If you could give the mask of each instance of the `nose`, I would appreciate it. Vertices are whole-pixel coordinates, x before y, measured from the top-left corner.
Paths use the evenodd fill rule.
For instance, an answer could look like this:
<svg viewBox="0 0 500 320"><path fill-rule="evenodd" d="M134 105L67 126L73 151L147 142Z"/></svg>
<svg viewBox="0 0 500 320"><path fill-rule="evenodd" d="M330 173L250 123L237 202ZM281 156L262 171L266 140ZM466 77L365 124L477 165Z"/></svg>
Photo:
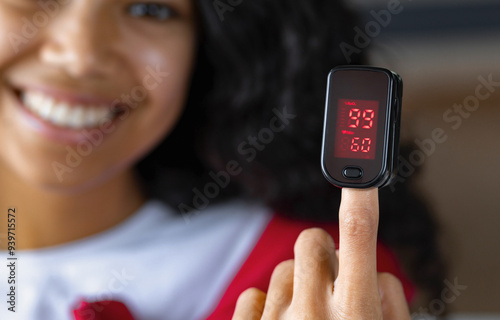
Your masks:
<svg viewBox="0 0 500 320"><path fill-rule="evenodd" d="M63 69L69 75L76 78L87 77L102 77L113 73L116 69L117 60L113 48L113 37L115 32L113 23L107 19L99 6L100 1L71 1L65 5L57 15L50 19L54 19L45 30L45 35L40 52L42 62Z"/></svg>

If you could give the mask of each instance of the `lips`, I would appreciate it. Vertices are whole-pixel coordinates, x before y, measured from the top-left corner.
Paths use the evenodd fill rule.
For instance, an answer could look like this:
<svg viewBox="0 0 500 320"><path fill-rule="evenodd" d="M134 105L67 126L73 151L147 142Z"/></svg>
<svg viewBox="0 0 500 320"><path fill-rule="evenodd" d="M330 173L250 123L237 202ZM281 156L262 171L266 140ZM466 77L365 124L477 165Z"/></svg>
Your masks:
<svg viewBox="0 0 500 320"><path fill-rule="evenodd" d="M122 101L114 99L104 98L98 95L83 93L75 91L63 90L38 85L20 86L12 85L11 89L17 97L21 105L35 117L53 126L65 129L74 130L79 130L97 127L104 122L109 120L113 120L128 108Z"/></svg>
<svg viewBox="0 0 500 320"><path fill-rule="evenodd" d="M106 131L106 136L117 128L122 121L118 121L121 115L131 108L126 103L109 95L104 95L89 91L34 84L5 84L10 96L15 99L18 110L16 119L26 128L37 133L41 136L54 142L68 145L75 144L88 140L88 133L97 130Z"/></svg>

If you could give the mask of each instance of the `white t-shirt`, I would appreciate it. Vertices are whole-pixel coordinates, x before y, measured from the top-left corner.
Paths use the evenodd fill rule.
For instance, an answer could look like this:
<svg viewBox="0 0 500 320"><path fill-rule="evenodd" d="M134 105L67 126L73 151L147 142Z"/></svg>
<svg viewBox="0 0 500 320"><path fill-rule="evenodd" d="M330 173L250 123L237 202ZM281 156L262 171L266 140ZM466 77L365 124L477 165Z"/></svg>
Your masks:
<svg viewBox="0 0 500 320"><path fill-rule="evenodd" d="M72 311L83 300L89 301L116 300L124 302L135 317L141 320L157 320L162 319L177 320L204 319L215 307L227 287L249 254L272 217L272 212L265 207L240 201L210 206L200 213L186 218L156 201L149 201L132 216L122 223L106 231L84 239L58 246L36 250L17 250L16 289L16 313L9 311L7 301L8 285L7 251L0 251L0 320L65 320L74 319Z"/></svg>

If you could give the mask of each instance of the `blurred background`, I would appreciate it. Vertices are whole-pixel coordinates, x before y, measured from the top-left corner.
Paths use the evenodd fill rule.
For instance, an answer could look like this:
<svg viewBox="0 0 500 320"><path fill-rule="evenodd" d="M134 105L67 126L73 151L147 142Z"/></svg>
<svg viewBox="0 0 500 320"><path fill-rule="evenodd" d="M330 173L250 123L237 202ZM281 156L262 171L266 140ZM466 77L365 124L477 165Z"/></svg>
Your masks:
<svg viewBox="0 0 500 320"><path fill-rule="evenodd" d="M500 319L500 85L500 1L488 0L412 0L347 0L351 5L363 15L364 19L359 28L363 31L381 10L397 12L378 29L372 22L370 33L370 63L391 69L399 73L404 81L402 128L402 140L413 142L413 148L426 154L423 158L406 159L413 165L422 169L417 182L421 192L432 207L442 227L441 240L450 263L449 280L468 287L447 304L451 312L462 314L452 319ZM446 140L432 146L430 142L436 129L444 131ZM414 140L426 141L424 151Z"/></svg>

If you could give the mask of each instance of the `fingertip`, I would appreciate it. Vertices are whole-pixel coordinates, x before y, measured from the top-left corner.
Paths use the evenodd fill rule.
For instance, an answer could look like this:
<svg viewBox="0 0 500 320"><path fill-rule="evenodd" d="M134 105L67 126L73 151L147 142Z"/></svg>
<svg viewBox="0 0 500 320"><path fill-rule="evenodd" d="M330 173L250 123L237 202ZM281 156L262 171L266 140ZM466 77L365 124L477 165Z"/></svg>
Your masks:
<svg viewBox="0 0 500 320"><path fill-rule="evenodd" d="M232 320L257 320L261 318L264 310L266 295L264 292L256 288L249 288L242 292L238 298L236 304L235 311L233 315Z"/></svg>
<svg viewBox="0 0 500 320"><path fill-rule="evenodd" d="M265 301L266 295L264 292L256 288L252 287L253 288L249 288L242 292L238 298L237 303L241 303L247 301Z"/></svg>
<svg viewBox="0 0 500 320"><path fill-rule="evenodd" d="M401 281L393 275L389 273L378 273L378 285L384 319L392 320L396 320L410 319L409 308L405 296L403 287Z"/></svg>
<svg viewBox="0 0 500 320"><path fill-rule="evenodd" d="M304 251L308 253L312 251L316 251L319 249L324 250L328 254L332 254L335 250L335 244L333 239L330 234L323 229L319 228L310 228L302 231L297 238L294 247L294 253L297 255L300 251Z"/></svg>

